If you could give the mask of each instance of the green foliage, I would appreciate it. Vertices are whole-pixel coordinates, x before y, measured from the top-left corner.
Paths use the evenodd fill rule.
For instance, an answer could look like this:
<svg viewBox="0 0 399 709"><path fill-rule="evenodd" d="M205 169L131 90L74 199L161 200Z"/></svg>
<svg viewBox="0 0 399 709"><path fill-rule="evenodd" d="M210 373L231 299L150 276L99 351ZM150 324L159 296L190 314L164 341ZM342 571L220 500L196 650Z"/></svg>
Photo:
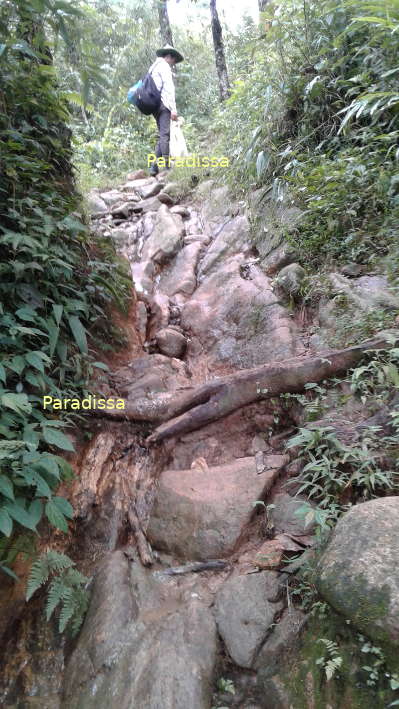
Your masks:
<svg viewBox="0 0 399 709"><path fill-rule="evenodd" d="M58 606L60 606L59 619L59 632L62 633L68 626L73 636L77 633L81 625L88 606L88 594L86 589L90 580L75 569L75 565L69 557L54 550L50 550L39 557L32 565L27 586L26 598L28 601L40 587L48 583L45 614L48 622Z"/></svg>
<svg viewBox="0 0 399 709"><path fill-rule="evenodd" d="M0 568L10 575L14 552L29 530L36 536L42 519L46 518L52 526L66 532L73 513L70 503L55 494L60 482L72 478L72 468L57 452L73 451L73 445L63 429L73 422L70 413L62 420L53 419L42 407L43 394L78 396L86 393L90 377L101 365L93 357L93 344L101 342L107 330L108 307L117 298L122 304L130 287L125 275L115 278L121 269L114 256L105 250L101 242L93 243L79 213L80 202L75 190L71 165L72 154L66 122L70 117L58 86L48 36L57 32L76 11L72 4L20 0L3 5L0 14L0 64L2 76L0 127L0 158L1 170L0 211L2 216L0 230L0 460Z"/></svg>
<svg viewBox="0 0 399 709"><path fill-rule="evenodd" d="M399 126L397 79L398 74L399 20L396 0L369 4L357 2L335 4L327 0L320 3L291 0L277 8L269 7L270 28L265 34L247 43L244 52L252 57L252 68L236 80L233 94L220 114L217 123L221 150L234 159L229 177L232 186L247 189L253 185L265 186L265 193L278 203L289 193L304 213L298 228L288 237L298 250L302 261L315 267L327 259L376 262L395 246L399 212L397 150Z"/></svg>
<svg viewBox="0 0 399 709"><path fill-rule="evenodd" d="M325 671L327 682L338 672L342 665L343 661L342 655L340 657L338 644L334 641L322 637L318 642L324 644L325 648L323 655L316 660L316 664L322 665Z"/></svg>
<svg viewBox="0 0 399 709"><path fill-rule="evenodd" d="M307 386L311 399L304 396L297 397L304 406L308 422L307 426L302 428L287 442L287 448L298 447L303 466L298 476L289 481L298 484L297 494L303 494L316 505L305 503L297 512L304 518L307 525L315 523L320 540L331 530L339 517L350 505L379 496L396 492L398 487L399 414L397 405L391 403L394 392L399 389L399 348L392 347L388 350L369 351L369 361L352 370L347 380L352 392L370 411L377 410L384 405L390 404L391 432L387 433L378 425L365 425L359 432L356 439L347 443L338 438L336 429L332 426L319 425L315 419L323 415L323 406L328 409L328 398L330 394L327 388L311 384ZM335 408L339 411L339 402L335 402Z"/></svg>

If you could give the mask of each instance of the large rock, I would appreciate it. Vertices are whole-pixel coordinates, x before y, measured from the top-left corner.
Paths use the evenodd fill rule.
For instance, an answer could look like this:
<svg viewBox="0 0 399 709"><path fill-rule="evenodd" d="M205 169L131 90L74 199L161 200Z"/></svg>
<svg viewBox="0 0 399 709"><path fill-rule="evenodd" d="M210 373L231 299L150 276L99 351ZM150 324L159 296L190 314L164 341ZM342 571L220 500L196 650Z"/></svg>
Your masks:
<svg viewBox="0 0 399 709"><path fill-rule="evenodd" d="M159 354L152 354L137 358L130 364L120 368L113 375L114 380L118 387L119 395L127 398L127 408L131 404L134 408L135 416L139 421L141 417L149 419L158 420L165 414L168 406L174 398L176 389L188 386L190 382L186 374L186 367L182 361Z"/></svg>
<svg viewBox="0 0 399 709"><path fill-rule="evenodd" d="M102 199L100 195L94 192L90 192L87 198L88 202L88 205L91 216L99 216L108 213L108 206L104 200Z"/></svg>
<svg viewBox="0 0 399 709"><path fill-rule="evenodd" d="M286 660L300 644L300 637L306 622L306 617L302 611L292 606L285 610L278 623L273 627L273 631L262 647L256 659L255 667L258 671L257 680L257 684L261 689L265 679L274 675L282 666Z"/></svg>
<svg viewBox="0 0 399 709"><path fill-rule="evenodd" d="M138 193L142 199L147 199L156 195L161 191L163 187L163 183L155 180L153 182L138 188L136 188Z"/></svg>
<svg viewBox="0 0 399 709"><path fill-rule="evenodd" d="M239 216L230 219L220 231L217 236L208 249L202 262L199 275L201 277L214 271L221 267L226 258L239 252L244 252L250 248L249 240L250 230L249 222L245 216Z"/></svg>
<svg viewBox="0 0 399 709"><path fill-rule="evenodd" d="M101 197L105 203L109 206L114 206L116 203L126 201L126 195L118 190L113 189L106 192L101 193Z"/></svg>
<svg viewBox="0 0 399 709"><path fill-rule="evenodd" d="M271 486L278 474L284 457L272 456L271 465L267 466L262 474L257 473L254 457L240 458L228 464L212 467L195 467L189 470L167 470L161 474L158 492L148 530L149 537L155 546L168 550L186 559L204 559L217 558L231 552L243 529L253 513L253 503L260 498Z"/></svg>
<svg viewBox="0 0 399 709"><path fill-rule="evenodd" d="M156 211L160 208L161 204L157 196L153 196L143 200L138 201L135 205L133 211L137 213L144 213L152 211Z"/></svg>
<svg viewBox="0 0 399 709"><path fill-rule="evenodd" d="M260 573L244 575L233 575L228 578L217 595L215 606L215 616L219 632L233 661L238 665L245 668L252 668L255 656L273 623L278 612L282 610L283 604L278 598L280 589L278 573L265 571Z"/></svg>
<svg viewBox="0 0 399 709"><path fill-rule="evenodd" d="M175 258L168 267L163 270L160 281L159 288L170 297L180 294L187 297L193 293L197 285L196 270L199 257L202 246L198 240L185 246L179 251Z"/></svg>
<svg viewBox="0 0 399 709"><path fill-rule="evenodd" d="M216 631L211 612L196 594L184 594L175 584L173 580L145 570L137 563L130 564L122 552L117 551L107 558L96 575L89 610L76 646L67 664L64 685L63 709L108 709L115 707L136 707L142 709L203 709L210 706L213 671L216 653Z"/></svg>
<svg viewBox="0 0 399 709"><path fill-rule="evenodd" d="M266 199L264 189L259 189L250 196L249 203L253 226L253 239L261 258L264 259L265 266L267 270L268 258L277 248L283 246L289 249L286 239L287 232L295 230L302 216L303 212L295 205L293 200L289 193L279 195L279 199L277 201L274 195Z"/></svg>
<svg viewBox="0 0 399 709"><path fill-rule="evenodd" d="M399 497L385 497L356 505L339 520L326 550L321 559L316 584L322 596L340 613L362 632L376 641L399 646Z"/></svg>
<svg viewBox="0 0 399 709"><path fill-rule="evenodd" d="M156 335L156 341L161 353L169 357L174 357L179 358L183 357L187 344L186 337L172 326L160 330Z"/></svg>
<svg viewBox="0 0 399 709"><path fill-rule="evenodd" d="M145 243L143 251L143 259L150 259L158 263L163 264L172 258L177 252L181 246L184 233L183 221L181 215L171 214L166 205L162 205L158 210L153 230L150 236Z"/></svg>
<svg viewBox="0 0 399 709"><path fill-rule="evenodd" d="M333 298L327 302L321 302L319 310L319 322L322 327L334 329L337 316L342 315L343 309L342 297L346 298L347 311L355 313L359 311L366 313L375 310L381 310L394 311L399 309L399 297L389 285L386 276L362 276L358 278L348 278L338 273L329 273L328 278Z"/></svg>
<svg viewBox="0 0 399 709"><path fill-rule="evenodd" d="M231 216L232 210L232 203L230 194L227 186L216 187L212 181L207 181L197 188L197 192L201 199L202 203L201 212L201 216L206 226L207 231L211 233L215 231L222 224L226 221L226 217Z"/></svg>
<svg viewBox="0 0 399 709"><path fill-rule="evenodd" d="M313 532L314 524L307 525L303 515L297 513L304 507L305 500L309 505L309 501L299 497L293 497L286 493L279 493L274 496L272 501L274 506L271 510L271 515L275 531L288 534L297 537L306 536Z"/></svg>
<svg viewBox="0 0 399 709"><path fill-rule="evenodd" d="M280 304L276 295L273 291L271 281L257 266L251 266L251 279L245 279L240 274L240 266L244 257L236 256L220 265L216 272L204 279L189 301L183 306L181 323L184 330L190 333L191 339L188 355L196 358L206 352L210 367L218 363L229 364L239 368L249 368L272 361L287 359L302 351L302 346L297 339L297 329L285 308Z"/></svg>
<svg viewBox="0 0 399 709"><path fill-rule="evenodd" d="M300 264L296 263L288 264L280 270L276 279L276 284L288 295L296 297L300 294L302 285L306 276L306 271Z"/></svg>

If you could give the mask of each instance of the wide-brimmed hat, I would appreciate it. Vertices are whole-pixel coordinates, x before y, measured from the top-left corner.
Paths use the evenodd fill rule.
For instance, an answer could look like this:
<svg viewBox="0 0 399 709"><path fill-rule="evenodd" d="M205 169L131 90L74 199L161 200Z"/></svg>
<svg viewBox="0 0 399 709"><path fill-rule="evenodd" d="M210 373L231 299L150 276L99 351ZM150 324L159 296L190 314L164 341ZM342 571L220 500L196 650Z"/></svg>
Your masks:
<svg viewBox="0 0 399 709"><path fill-rule="evenodd" d="M173 46L169 45L165 45L165 46L161 48L156 51L156 55L159 57L165 57L166 55L170 55L176 58L176 63L182 62L184 59L183 55L174 48Z"/></svg>

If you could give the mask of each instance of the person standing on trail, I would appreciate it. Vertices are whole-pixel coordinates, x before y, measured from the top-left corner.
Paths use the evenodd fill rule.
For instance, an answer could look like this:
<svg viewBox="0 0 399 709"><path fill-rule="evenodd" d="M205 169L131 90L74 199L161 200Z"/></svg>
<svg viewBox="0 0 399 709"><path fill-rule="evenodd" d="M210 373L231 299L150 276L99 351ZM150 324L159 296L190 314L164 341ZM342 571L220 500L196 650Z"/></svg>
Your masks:
<svg viewBox="0 0 399 709"><path fill-rule="evenodd" d="M168 165L170 136L170 120L177 121L177 115L175 95L175 90L171 68L185 59L175 48L170 45L166 45L156 52L157 58L150 68L148 73L152 76L157 88L161 93L161 103L159 109L153 114L157 124L158 130L158 140L155 151L157 158L165 158L167 167ZM155 176L159 171L158 164L153 164L150 169L150 174Z"/></svg>

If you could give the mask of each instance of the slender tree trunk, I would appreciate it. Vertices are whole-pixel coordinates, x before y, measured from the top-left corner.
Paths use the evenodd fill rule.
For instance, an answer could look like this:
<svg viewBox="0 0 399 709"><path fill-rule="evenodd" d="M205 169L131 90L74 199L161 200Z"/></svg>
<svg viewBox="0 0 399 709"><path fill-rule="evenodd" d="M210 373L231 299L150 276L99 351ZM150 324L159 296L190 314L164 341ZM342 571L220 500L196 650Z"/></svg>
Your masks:
<svg viewBox="0 0 399 709"><path fill-rule="evenodd" d="M172 32L169 19L167 4L167 0L157 0L161 40L164 45L167 44L174 46Z"/></svg>
<svg viewBox="0 0 399 709"><path fill-rule="evenodd" d="M216 0L210 0L211 23L215 55L215 60L219 83L220 100L223 101L229 97L231 92L230 87L225 56L221 25L219 19L216 6Z"/></svg>
<svg viewBox="0 0 399 709"><path fill-rule="evenodd" d="M263 12L264 11L266 7L269 2L269 0L258 0L259 10L259 12Z"/></svg>

